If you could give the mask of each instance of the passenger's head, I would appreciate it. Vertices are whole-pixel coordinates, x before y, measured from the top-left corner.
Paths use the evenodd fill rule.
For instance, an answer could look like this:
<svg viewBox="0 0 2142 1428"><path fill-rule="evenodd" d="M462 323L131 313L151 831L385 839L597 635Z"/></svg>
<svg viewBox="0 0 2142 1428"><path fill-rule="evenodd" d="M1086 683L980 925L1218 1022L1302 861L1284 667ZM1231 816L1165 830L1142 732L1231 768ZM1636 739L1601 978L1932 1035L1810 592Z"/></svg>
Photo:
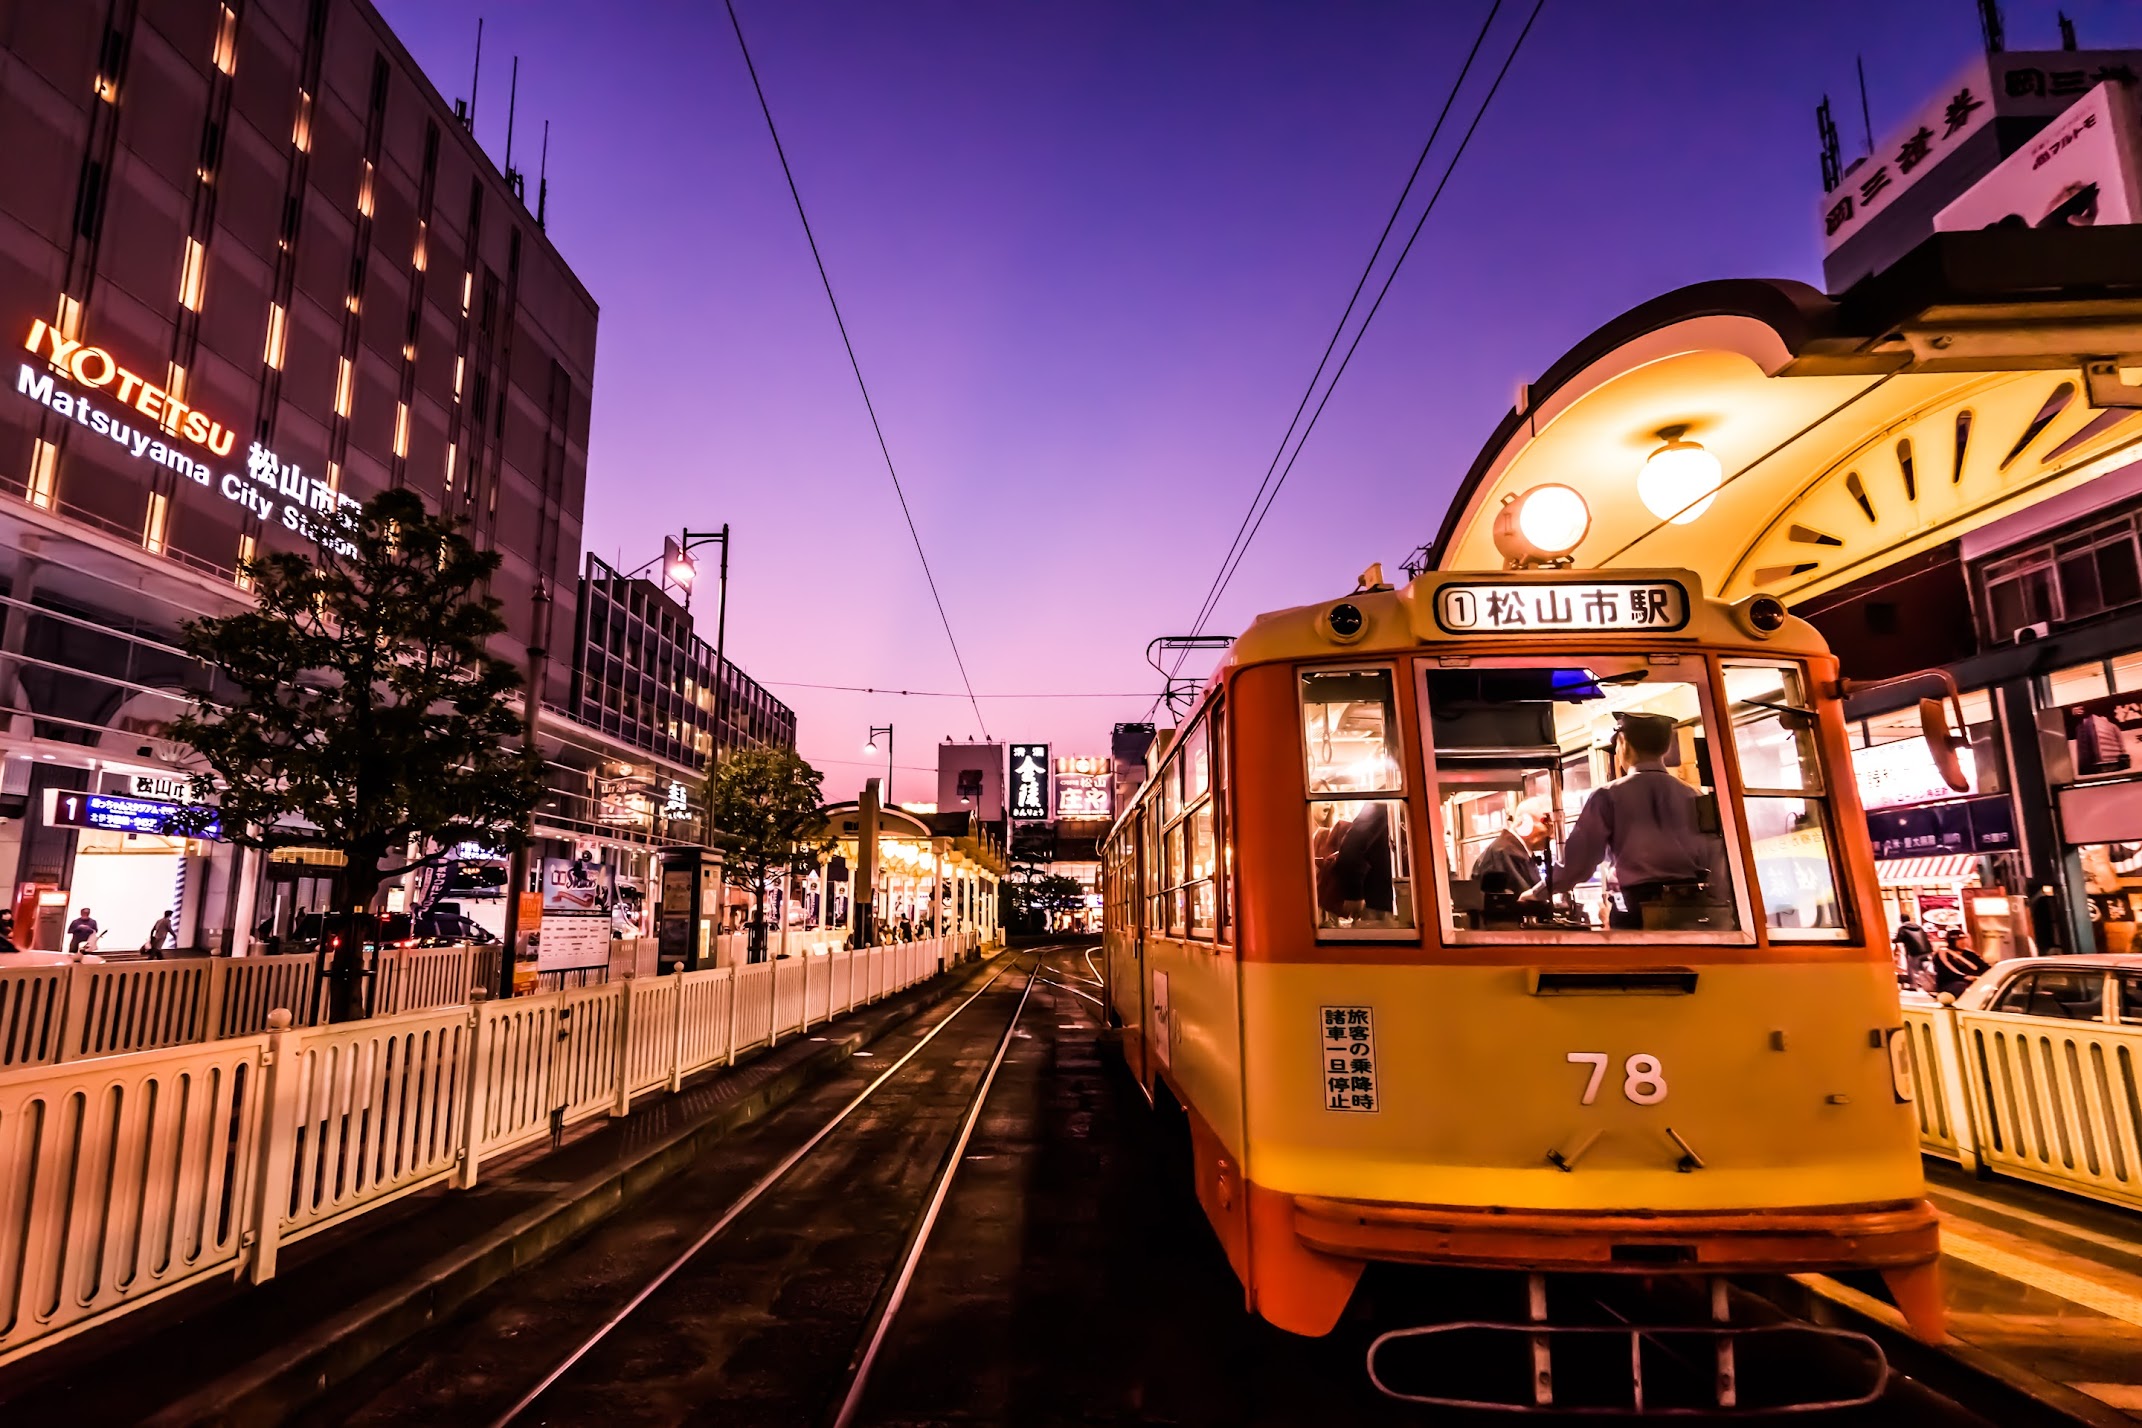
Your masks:
<svg viewBox="0 0 2142 1428"><path fill-rule="evenodd" d="M1631 713L1620 716L1618 734L1630 763L1656 762L1664 759L1673 744L1676 725L1670 717L1652 714Z"/></svg>
<svg viewBox="0 0 2142 1428"><path fill-rule="evenodd" d="M1519 802L1510 816L1508 825L1512 833L1529 847L1536 850L1545 840L1553 828L1547 800L1541 798L1528 798Z"/></svg>

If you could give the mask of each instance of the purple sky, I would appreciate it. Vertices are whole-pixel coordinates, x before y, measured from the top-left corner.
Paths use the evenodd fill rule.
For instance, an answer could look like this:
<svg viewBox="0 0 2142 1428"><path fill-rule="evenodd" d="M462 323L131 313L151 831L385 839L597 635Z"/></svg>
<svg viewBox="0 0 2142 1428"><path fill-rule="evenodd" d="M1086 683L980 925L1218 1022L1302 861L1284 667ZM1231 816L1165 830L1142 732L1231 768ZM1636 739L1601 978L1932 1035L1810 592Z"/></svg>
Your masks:
<svg viewBox="0 0 2142 1428"><path fill-rule="evenodd" d="M1102 753L1112 721L1145 717L1156 682L1141 655L1148 638L1187 627L1488 3L740 3L741 15L978 693L1146 691L1117 699L983 699L992 735ZM587 520L590 548L631 567L657 553L665 529L734 525L730 654L799 710L801 747L846 797L872 769L860 751L866 724L894 722L902 798L934 797L934 744L979 732L966 701L824 692L784 680L943 691L960 685L720 4L517 0L377 0L448 98L467 94L477 14L487 17L478 134L503 154L509 59L521 56L517 158L533 173L542 120L552 120L550 233L602 306ZM1979 43L1970 0L1810 0L1775 6L1551 0L1212 625L1230 633L1254 613L1342 593L1372 559L1395 566L1434 530L1449 494L1513 393L1598 323L1667 288L1724 275L1819 278L1813 104L1831 94L1849 161L1861 148L1853 56L1864 54L1876 136L1947 79ZM2142 14L2116 0L2062 0L2088 47L2142 46ZM2056 47L2054 4L2008 2L2010 48ZM1529 3L1511 0L1488 47L1499 59Z"/></svg>

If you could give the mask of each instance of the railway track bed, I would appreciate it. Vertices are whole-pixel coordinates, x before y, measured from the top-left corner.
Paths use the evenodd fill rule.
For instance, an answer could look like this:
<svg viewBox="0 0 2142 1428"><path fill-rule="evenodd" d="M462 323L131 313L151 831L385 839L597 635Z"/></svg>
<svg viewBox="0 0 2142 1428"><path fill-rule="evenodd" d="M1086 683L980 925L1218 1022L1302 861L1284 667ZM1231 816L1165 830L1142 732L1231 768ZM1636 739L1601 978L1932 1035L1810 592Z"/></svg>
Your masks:
<svg viewBox="0 0 2142 1428"><path fill-rule="evenodd" d="M1004 959L989 987L928 1014L665 1189L510 1281L317 1405L306 1422L348 1424L1241 1424L1510 1423L1511 1415L1426 1409L1379 1394L1364 1369L1365 1348L1383 1329L1460 1311L1505 1318L1507 1290L1395 1273L1370 1286L1359 1313L1327 1340L1297 1340L1243 1315L1239 1290L1186 1188L1161 1174L1177 1148L1111 1059L1077 951ZM1900 1371L1870 1406L1794 1418L1828 1426L2016 1423L2012 1402L1973 1409ZM1865 1377L1851 1357L1815 1352L1798 1361L1750 1360L1747 1376L1830 1373L1843 1391ZM1613 1404L1609 1372L1587 1379L1580 1354L1560 1378L1565 1406ZM1735 1318L1785 1317L1779 1309L1736 1292ZM1669 1344L1655 1350L1661 1395L1676 1378Z"/></svg>

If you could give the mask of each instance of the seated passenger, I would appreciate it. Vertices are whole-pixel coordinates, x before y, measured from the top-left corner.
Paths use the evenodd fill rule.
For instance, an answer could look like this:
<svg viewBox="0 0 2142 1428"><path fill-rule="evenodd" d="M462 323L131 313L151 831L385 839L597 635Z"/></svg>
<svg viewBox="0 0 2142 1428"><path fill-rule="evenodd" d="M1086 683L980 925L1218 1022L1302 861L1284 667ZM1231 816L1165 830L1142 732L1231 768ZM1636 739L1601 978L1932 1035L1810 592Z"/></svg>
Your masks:
<svg viewBox="0 0 2142 1428"><path fill-rule="evenodd" d="M1539 881L1540 871L1535 854L1545 843L1549 829L1544 801L1531 798L1520 803L1493 840L1475 856L1469 875L1483 894L1523 895Z"/></svg>
<svg viewBox="0 0 2142 1428"><path fill-rule="evenodd" d="M1643 908L1699 892L1710 876L1712 861L1721 855L1718 843L1700 829L1697 816L1698 792L1666 769L1665 760L1675 738L1676 721L1658 714L1628 713L1616 717L1615 760L1622 776L1591 794L1563 849L1563 862L1533 886L1527 895L1535 900L1566 893L1591 877L1604 859L1611 862L1621 906L1608 911L1608 927L1626 930L1644 927Z"/></svg>

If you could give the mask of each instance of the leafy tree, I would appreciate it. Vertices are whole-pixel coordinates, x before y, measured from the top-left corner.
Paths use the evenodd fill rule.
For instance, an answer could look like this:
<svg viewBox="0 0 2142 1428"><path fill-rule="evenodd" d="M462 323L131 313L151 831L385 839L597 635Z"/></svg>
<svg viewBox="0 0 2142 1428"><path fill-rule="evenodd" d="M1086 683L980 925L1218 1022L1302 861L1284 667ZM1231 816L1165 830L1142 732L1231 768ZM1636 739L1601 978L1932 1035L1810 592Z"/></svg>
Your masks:
<svg viewBox="0 0 2142 1428"><path fill-rule="evenodd" d="M461 533L459 520L429 514L410 490L392 490L315 522L315 550L269 553L242 563L257 605L238 614L193 620L184 627L183 646L217 677L169 731L208 766L192 780L195 801L216 800L226 838L248 847L325 843L343 853L342 907L365 912L386 878L443 859L463 840L512 849L524 843L529 814L545 791L540 753L520 746L524 720L512 697L523 682L513 666L488 654L488 641L505 628L497 601L481 591L501 563L497 552L479 550Z"/></svg>
<svg viewBox="0 0 2142 1428"><path fill-rule="evenodd" d="M761 955L766 947L765 906L767 890L798 861L815 861L834 844L824 836L822 774L787 747L742 747L726 752L710 767L705 795L713 827L712 841L724 851L724 881L753 894L752 952Z"/></svg>
<svg viewBox="0 0 2142 1428"><path fill-rule="evenodd" d="M1077 880L1065 875L1049 873L1032 873L1022 880L1005 882L1004 888L1011 905L1012 917L1023 930L1038 932L1047 931L1050 914L1074 910L1083 904L1085 890Z"/></svg>

